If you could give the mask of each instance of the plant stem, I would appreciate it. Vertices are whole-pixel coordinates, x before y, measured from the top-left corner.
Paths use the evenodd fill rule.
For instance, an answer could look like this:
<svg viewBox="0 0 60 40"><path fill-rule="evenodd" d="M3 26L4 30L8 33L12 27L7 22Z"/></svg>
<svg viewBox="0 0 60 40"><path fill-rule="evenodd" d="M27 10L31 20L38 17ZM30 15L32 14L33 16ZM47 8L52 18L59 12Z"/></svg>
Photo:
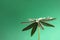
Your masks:
<svg viewBox="0 0 60 40"><path fill-rule="evenodd" d="M40 27L38 27L38 40L40 40Z"/></svg>

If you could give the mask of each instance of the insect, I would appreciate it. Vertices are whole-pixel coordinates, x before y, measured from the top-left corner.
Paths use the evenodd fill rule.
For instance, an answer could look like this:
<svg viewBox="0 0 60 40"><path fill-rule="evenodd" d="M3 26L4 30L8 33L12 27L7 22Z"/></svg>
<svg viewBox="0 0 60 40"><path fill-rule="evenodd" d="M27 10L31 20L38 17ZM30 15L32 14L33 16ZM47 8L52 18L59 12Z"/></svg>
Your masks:
<svg viewBox="0 0 60 40"><path fill-rule="evenodd" d="M32 37L35 32L37 28L37 27L41 27L43 31L44 29L43 25L44 26L55 27L54 25L48 23L48 21L51 21L56 19L57 18L48 17L44 18L46 17L42 18L34 19L29 19L29 22L21 22L24 23L31 23L31 24L24 28L22 31L24 31L28 30L32 28L31 35Z"/></svg>

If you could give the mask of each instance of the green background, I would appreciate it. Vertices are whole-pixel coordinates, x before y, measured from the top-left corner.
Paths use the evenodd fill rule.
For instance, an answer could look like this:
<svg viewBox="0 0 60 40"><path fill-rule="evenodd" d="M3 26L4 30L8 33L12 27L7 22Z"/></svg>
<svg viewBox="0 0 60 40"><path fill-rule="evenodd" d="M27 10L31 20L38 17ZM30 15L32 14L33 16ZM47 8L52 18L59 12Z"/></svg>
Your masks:
<svg viewBox="0 0 60 40"><path fill-rule="evenodd" d="M28 21L29 18L33 18L46 17L51 16L49 17L54 17L57 19L51 22L50 23L56 26L54 27L56 28L52 28L46 27L44 25L45 30L41 30L40 28L40 39L43 40L60 40L60 0L0 0L0 40L37 40L38 38L38 33L37 29L35 33L31 38L30 32L31 34L31 29L27 31L22 32L22 29L30 24L20 24L20 22L27 21Z"/></svg>

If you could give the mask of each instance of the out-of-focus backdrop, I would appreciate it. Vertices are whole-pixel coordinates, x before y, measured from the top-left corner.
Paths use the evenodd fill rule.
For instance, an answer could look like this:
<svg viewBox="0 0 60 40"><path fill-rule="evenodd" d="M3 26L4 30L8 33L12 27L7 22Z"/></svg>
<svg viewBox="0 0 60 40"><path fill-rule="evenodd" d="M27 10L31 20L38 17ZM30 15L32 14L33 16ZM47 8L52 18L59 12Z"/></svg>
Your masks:
<svg viewBox="0 0 60 40"><path fill-rule="evenodd" d="M38 38L38 33L37 29L35 33L31 38L30 32L31 34L31 29L27 31L22 32L22 29L25 27L29 25L30 24L22 24L19 22L28 21L29 18L34 18L45 17L52 16L50 17L54 17L57 19L51 22L50 23L56 26L55 27L55 28L48 27L44 26L45 30L40 29L40 39L43 40L60 40L60 0L0 0L0 40L37 40Z"/></svg>

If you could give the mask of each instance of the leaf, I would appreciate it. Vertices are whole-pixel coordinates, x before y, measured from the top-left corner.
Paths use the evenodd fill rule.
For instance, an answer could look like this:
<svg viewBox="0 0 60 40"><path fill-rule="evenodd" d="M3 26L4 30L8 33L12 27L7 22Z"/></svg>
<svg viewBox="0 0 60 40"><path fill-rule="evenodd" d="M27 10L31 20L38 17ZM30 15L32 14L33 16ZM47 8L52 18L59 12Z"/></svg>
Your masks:
<svg viewBox="0 0 60 40"><path fill-rule="evenodd" d="M42 20L43 21L51 21L56 19L57 18L53 18L51 19L47 18Z"/></svg>
<svg viewBox="0 0 60 40"><path fill-rule="evenodd" d="M21 22L21 24L27 23L31 23L29 22Z"/></svg>
<svg viewBox="0 0 60 40"><path fill-rule="evenodd" d="M54 25L48 23L43 21L41 21L42 24L46 26L54 27Z"/></svg>
<svg viewBox="0 0 60 40"><path fill-rule="evenodd" d="M31 35L32 37L35 32L37 28L38 24L36 21L35 24L34 23L31 33Z"/></svg>
<svg viewBox="0 0 60 40"><path fill-rule="evenodd" d="M41 22L38 22L38 26L42 28L43 31L44 29L44 28Z"/></svg>
<svg viewBox="0 0 60 40"><path fill-rule="evenodd" d="M36 23L35 22L31 24L23 29L22 31L25 31L33 27Z"/></svg>

